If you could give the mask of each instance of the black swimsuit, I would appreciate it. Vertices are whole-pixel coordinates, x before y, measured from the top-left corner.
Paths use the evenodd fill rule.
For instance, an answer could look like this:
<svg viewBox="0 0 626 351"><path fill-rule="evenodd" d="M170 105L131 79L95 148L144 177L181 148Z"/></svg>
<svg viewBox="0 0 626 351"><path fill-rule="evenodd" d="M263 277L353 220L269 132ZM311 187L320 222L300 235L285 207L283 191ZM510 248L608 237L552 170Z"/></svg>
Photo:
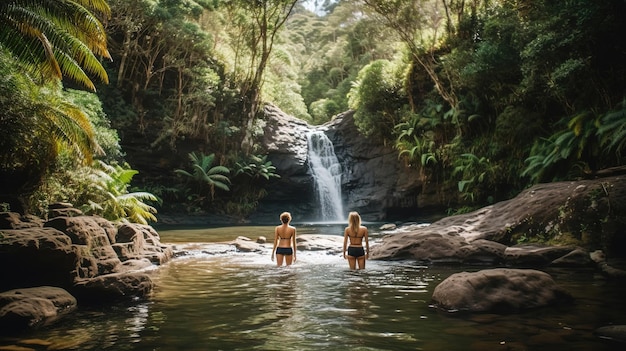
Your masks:
<svg viewBox="0 0 626 351"><path fill-rule="evenodd" d="M278 254L283 255L293 255L293 249L290 247L277 247L276 252L277 256ZM289 240L291 239L291 235L289 238L284 238L279 235L280 240Z"/></svg>
<svg viewBox="0 0 626 351"><path fill-rule="evenodd" d="M287 247L278 247L276 250L276 254L279 255L293 255L293 250L291 247L285 248Z"/></svg>
<svg viewBox="0 0 626 351"><path fill-rule="evenodd" d="M349 246L347 252L348 255L357 258L365 255L365 251L363 247L351 246Z"/></svg>
<svg viewBox="0 0 626 351"><path fill-rule="evenodd" d="M363 256L365 256L365 251L363 247L361 246L349 246L347 252L348 255L357 258ZM358 233L353 237L357 238L363 238L363 236L358 237ZM348 234L349 238L353 236L351 236Z"/></svg>

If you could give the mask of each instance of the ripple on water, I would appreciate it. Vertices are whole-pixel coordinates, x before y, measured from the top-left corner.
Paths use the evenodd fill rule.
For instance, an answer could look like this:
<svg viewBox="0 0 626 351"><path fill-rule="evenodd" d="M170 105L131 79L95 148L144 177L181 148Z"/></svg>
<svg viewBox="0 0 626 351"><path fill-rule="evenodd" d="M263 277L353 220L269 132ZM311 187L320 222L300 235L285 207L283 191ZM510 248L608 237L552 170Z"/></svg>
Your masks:
<svg viewBox="0 0 626 351"><path fill-rule="evenodd" d="M299 252L297 263L289 267L277 267L270 259L270 249L257 253L240 253L228 244L216 250L203 244L189 244L191 254L177 259L150 273L155 283L155 289L149 301L124 308L114 307L99 311L80 311L75 318L30 335L30 339L46 340L47 345L38 349L163 351L178 350L282 350L287 348L301 350L420 350L517 349L548 350L612 350L592 336L594 328L611 323L626 323L621 288L610 282L597 283L591 278L567 275L564 286L574 293L578 303L566 309L545 309L517 315L466 315L445 313L429 306L432 291L439 282L463 268L455 267L425 267L412 262L367 261L367 268L362 271L350 271L346 261L340 255L305 251ZM8 340L0 346L13 345L28 347L25 343Z"/></svg>

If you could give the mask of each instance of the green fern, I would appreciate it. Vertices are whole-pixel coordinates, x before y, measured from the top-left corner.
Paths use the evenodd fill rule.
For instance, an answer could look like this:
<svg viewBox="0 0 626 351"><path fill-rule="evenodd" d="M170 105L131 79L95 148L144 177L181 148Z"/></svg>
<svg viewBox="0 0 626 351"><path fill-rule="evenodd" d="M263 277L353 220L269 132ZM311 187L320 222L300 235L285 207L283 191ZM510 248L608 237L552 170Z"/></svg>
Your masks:
<svg viewBox="0 0 626 351"><path fill-rule="evenodd" d="M81 207L86 214L96 214L113 221L131 222L135 223L148 224L148 221L157 221L155 215L157 211L153 206L147 204L146 201L160 202L158 198L152 194L147 192L129 192L129 187L134 175L138 174L138 171L117 165L110 165L99 161L97 165L100 169L91 174L92 185L95 190L87 204Z"/></svg>
<svg viewBox="0 0 626 351"><path fill-rule="evenodd" d="M262 178L266 180L273 178L280 178L280 175L276 173L276 167L272 165L272 162L267 160L267 155L250 155L248 161L236 162L237 168L236 175L244 174L254 179Z"/></svg>
<svg viewBox="0 0 626 351"><path fill-rule="evenodd" d="M580 173L589 171L588 159L598 158L600 145L608 140L608 136L613 137L612 129L610 133L600 118L588 111L584 111L575 115L568 120L562 120L561 124L567 126L548 138L537 141L531 150L530 156L526 160L527 166L522 173L522 176L529 176L533 182L558 179L564 177L570 177ZM548 174L552 175L552 179L545 179ZM597 140L600 135L600 142ZM616 126L611 123L611 127Z"/></svg>
<svg viewBox="0 0 626 351"><path fill-rule="evenodd" d="M452 172L452 177L459 176L462 178L457 182L458 190L464 199L474 202L482 193L481 187L487 187L484 185L492 184L496 171L496 167L485 157L479 157L470 153L464 153L457 158L454 162L455 166Z"/></svg>
<svg viewBox="0 0 626 351"><path fill-rule="evenodd" d="M626 100L620 104L619 109L609 112L601 118L601 123L597 131L597 135L600 140L600 143L606 153L614 152L618 158L621 158L622 152L626 146Z"/></svg>
<svg viewBox="0 0 626 351"><path fill-rule="evenodd" d="M231 182L227 175L230 174L230 170L226 166L212 166L215 159L215 154L206 155L193 152L188 155L192 163L192 171L190 172L180 169L175 170L175 173L188 178L197 185L198 185L200 190L208 186L212 199L214 199L216 188L226 191L230 191L229 185Z"/></svg>

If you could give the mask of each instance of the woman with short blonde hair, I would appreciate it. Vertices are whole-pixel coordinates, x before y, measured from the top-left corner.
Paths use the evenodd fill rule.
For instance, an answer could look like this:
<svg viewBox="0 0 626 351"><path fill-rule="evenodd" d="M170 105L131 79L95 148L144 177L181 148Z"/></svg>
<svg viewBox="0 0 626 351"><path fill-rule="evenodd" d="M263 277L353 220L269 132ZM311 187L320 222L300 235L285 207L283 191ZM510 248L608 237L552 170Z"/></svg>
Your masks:
<svg viewBox="0 0 626 351"><path fill-rule="evenodd" d="M292 218L290 212L283 212L280 216L281 225L275 227L275 235L271 258L273 262L275 255L276 257L277 266L282 266L283 262L288 266L296 261L296 253L297 249L296 244L296 228L290 225Z"/></svg>

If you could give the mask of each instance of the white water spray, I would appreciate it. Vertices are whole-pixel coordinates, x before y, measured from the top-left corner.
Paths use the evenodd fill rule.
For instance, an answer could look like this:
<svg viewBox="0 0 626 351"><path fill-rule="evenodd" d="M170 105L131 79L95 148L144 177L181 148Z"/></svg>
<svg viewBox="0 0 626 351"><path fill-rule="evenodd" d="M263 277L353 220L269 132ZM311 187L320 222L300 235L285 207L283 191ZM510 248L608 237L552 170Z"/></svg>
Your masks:
<svg viewBox="0 0 626 351"><path fill-rule="evenodd" d="M308 148L309 166L314 179L320 207L321 220L326 221L340 221L344 219L342 202L341 187L341 180L342 170L334 151L334 146L323 131L314 131L307 134Z"/></svg>

